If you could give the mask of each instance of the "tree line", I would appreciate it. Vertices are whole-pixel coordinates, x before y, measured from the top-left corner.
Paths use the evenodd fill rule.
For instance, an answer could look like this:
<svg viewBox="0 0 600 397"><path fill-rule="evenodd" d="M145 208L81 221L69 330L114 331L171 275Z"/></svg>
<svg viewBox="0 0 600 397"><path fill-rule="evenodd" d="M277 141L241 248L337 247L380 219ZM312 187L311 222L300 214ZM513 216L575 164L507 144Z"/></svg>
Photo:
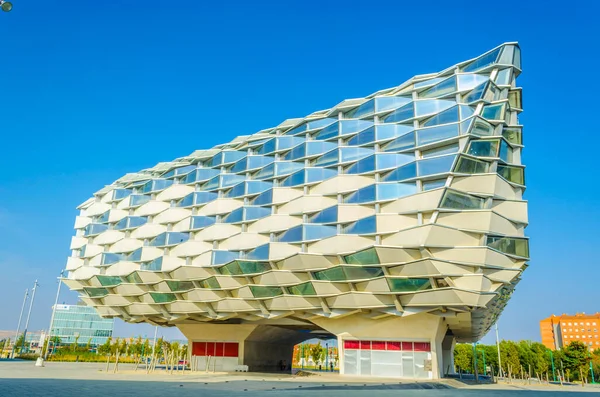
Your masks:
<svg viewBox="0 0 600 397"><path fill-rule="evenodd" d="M600 373L600 348L590 352L588 346L579 341L572 341L569 345L557 350L551 350L541 343L528 341L521 341L517 342L504 340L499 343L501 367L498 363L498 346L478 344L474 346L470 344L457 344L454 351L454 364L456 372L473 374L476 362L478 374L500 375L510 378L530 379L528 378L546 379L552 381L582 381L589 382L593 373L596 382Z"/></svg>

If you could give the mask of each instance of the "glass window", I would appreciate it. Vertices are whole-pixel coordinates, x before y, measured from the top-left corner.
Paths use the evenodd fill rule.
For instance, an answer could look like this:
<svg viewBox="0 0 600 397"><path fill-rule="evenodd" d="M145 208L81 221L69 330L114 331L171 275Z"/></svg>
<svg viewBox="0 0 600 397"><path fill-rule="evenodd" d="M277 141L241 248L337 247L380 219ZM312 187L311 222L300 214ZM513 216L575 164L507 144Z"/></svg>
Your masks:
<svg viewBox="0 0 600 397"><path fill-rule="evenodd" d="M387 280L391 291L396 292L413 292L425 290L428 290L432 288L429 278L413 278L409 279L403 278L390 278Z"/></svg>
<svg viewBox="0 0 600 397"><path fill-rule="evenodd" d="M337 228L334 226L327 226L312 224L303 225L304 232L303 241L309 241L318 240L333 236L337 234Z"/></svg>
<svg viewBox="0 0 600 397"><path fill-rule="evenodd" d="M489 136L494 134L494 128L492 125L481 119L477 118L477 119L474 124L473 131L472 129L471 134L478 136Z"/></svg>
<svg viewBox="0 0 600 397"><path fill-rule="evenodd" d="M253 274L264 273L271 269L271 268L268 262L248 261L236 260L218 269L221 274L226 275L244 275Z"/></svg>
<svg viewBox="0 0 600 397"><path fill-rule="evenodd" d="M166 280L166 282L171 291L175 292L186 291L193 289L194 289L194 284L190 281L182 281L170 280Z"/></svg>
<svg viewBox="0 0 600 397"><path fill-rule="evenodd" d="M456 101L446 100L420 100L415 102L415 113L417 117L419 117L435 113L439 113L451 107L456 105Z"/></svg>
<svg viewBox="0 0 600 397"><path fill-rule="evenodd" d="M509 68L499 71L496 77L495 82L498 86L506 85L510 85L511 83L511 73L512 69L510 68Z"/></svg>
<svg viewBox="0 0 600 397"><path fill-rule="evenodd" d="M451 155L449 156L444 156L423 160L418 160L418 175L420 176L431 175L441 173L449 172L452 168L456 155Z"/></svg>
<svg viewBox="0 0 600 397"><path fill-rule="evenodd" d="M216 221L216 217L212 216L193 216L191 217L190 226L190 230L192 230L201 229L209 226L215 223Z"/></svg>
<svg viewBox="0 0 600 397"><path fill-rule="evenodd" d="M277 236L276 241L281 242L301 242L303 237L303 232L302 225L301 225L290 228L290 229L284 232L283 232Z"/></svg>
<svg viewBox="0 0 600 397"><path fill-rule="evenodd" d="M363 203L375 201L376 197L376 185L369 185L345 196L343 202L346 203Z"/></svg>
<svg viewBox="0 0 600 397"><path fill-rule="evenodd" d="M221 288L219 283L217 279L214 276L201 281L200 280L200 285L202 288L209 289L219 289Z"/></svg>
<svg viewBox="0 0 600 397"><path fill-rule="evenodd" d="M350 119L351 118L360 118L364 116L375 112L375 103L373 99L370 100L362 104L358 107L349 111L344 114L344 118Z"/></svg>
<svg viewBox="0 0 600 397"><path fill-rule="evenodd" d="M255 298L270 298L284 294L281 287L265 286L249 286L250 290Z"/></svg>
<svg viewBox="0 0 600 397"><path fill-rule="evenodd" d="M507 163L512 163L513 161L513 151L511 147L503 140L502 140L500 144L499 156L501 160L502 160Z"/></svg>
<svg viewBox="0 0 600 397"><path fill-rule="evenodd" d="M134 272L132 273L126 277L128 283L138 284L142 284L143 282L141 278L138 274L137 272Z"/></svg>
<svg viewBox="0 0 600 397"><path fill-rule="evenodd" d="M487 76L475 74L458 74L458 90L463 91L470 90L480 85L488 80Z"/></svg>
<svg viewBox="0 0 600 397"><path fill-rule="evenodd" d="M150 294L155 303L169 303L174 301L177 299L175 295L176 294L171 293L151 292L150 293Z"/></svg>
<svg viewBox="0 0 600 397"><path fill-rule="evenodd" d="M521 130L518 128L504 128L502 134L503 137L509 142L513 144L516 144L521 145L522 143L522 137Z"/></svg>
<svg viewBox="0 0 600 397"><path fill-rule="evenodd" d="M105 287L110 286L117 286L121 284L122 282L121 277L115 276L110 276L98 275L96 276L100 284Z"/></svg>
<svg viewBox="0 0 600 397"><path fill-rule="evenodd" d="M118 262L122 260L122 256L118 254L112 253L102 253L101 261L101 265L104 266L108 266Z"/></svg>
<svg viewBox="0 0 600 397"><path fill-rule="evenodd" d="M338 207L337 205L325 209L319 212L312 215L308 218L308 223L336 223L338 218Z"/></svg>
<svg viewBox="0 0 600 397"><path fill-rule="evenodd" d="M464 96L463 100L465 103L469 103L477 101L481 99L482 99L488 85L488 82L487 82L480 85L475 88L469 93Z"/></svg>
<svg viewBox="0 0 600 397"><path fill-rule="evenodd" d="M340 150L341 158L341 162L346 162L358 160L365 157L373 154L375 152L371 149L354 147L341 147Z"/></svg>
<svg viewBox="0 0 600 397"><path fill-rule="evenodd" d="M340 134L340 123L339 121L337 122L332 124L323 129L317 133L314 137L317 140L324 140L339 136Z"/></svg>
<svg viewBox="0 0 600 397"><path fill-rule="evenodd" d="M269 258L270 248L270 244L264 244L264 245L256 247L256 248L252 250L247 252L245 257L249 260L257 260L261 261L270 259Z"/></svg>
<svg viewBox="0 0 600 397"><path fill-rule="evenodd" d="M379 267L360 267L342 266L338 266L326 270L315 272L314 275L317 280L330 281L348 281L368 279L379 277L383 276L383 270Z"/></svg>
<svg viewBox="0 0 600 397"><path fill-rule="evenodd" d="M377 252L375 248L371 248L352 254L344 256L344 261L348 264L362 265L379 264L380 262Z"/></svg>
<svg viewBox="0 0 600 397"><path fill-rule="evenodd" d="M438 114L422 122L421 126L425 127L451 123L458 122L459 118L458 106L455 106Z"/></svg>
<svg viewBox="0 0 600 397"><path fill-rule="evenodd" d="M434 86L424 90L417 95L421 98L432 98L447 95L455 91L456 91L456 76L452 76Z"/></svg>
<svg viewBox="0 0 600 397"><path fill-rule="evenodd" d="M414 84L414 88L420 88L436 84L445 79L442 77L438 77L440 78L435 78L422 81L418 82Z"/></svg>
<svg viewBox="0 0 600 397"><path fill-rule="evenodd" d="M380 112L388 110L395 109L404 105L412 101L412 98L408 97L396 96L391 96L389 97L379 97L375 98L375 107L377 112Z"/></svg>
<svg viewBox="0 0 600 397"><path fill-rule="evenodd" d="M140 266L140 270L147 271L161 271L162 269L162 265L163 257L159 257L147 263L142 263Z"/></svg>
<svg viewBox="0 0 600 397"><path fill-rule="evenodd" d="M415 132L411 132L407 134L395 139L384 146L383 150L387 152L395 151L396 152L405 150L410 149L415 147Z"/></svg>
<svg viewBox="0 0 600 397"><path fill-rule="evenodd" d="M97 235L107 230L108 230L109 226L107 224L91 223L85 227L84 232L84 236L92 236Z"/></svg>
<svg viewBox="0 0 600 397"><path fill-rule="evenodd" d="M487 236L487 246L491 248L495 249L501 252L522 257L529 257L529 249L528 240L523 238L514 238L498 236Z"/></svg>
<svg viewBox="0 0 600 397"><path fill-rule="evenodd" d="M238 208L227 215L223 217L222 222L225 223L237 223L242 222L243 218L243 208Z"/></svg>
<svg viewBox="0 0 600 397"><path fill-rule="evenodd" d="M113 192L113 200L120 200L124 198L129 196L132 192L130 189L115 189Z"/></svg>
<svg viewBox="0 0 600 397"><path fill-rule="evenodd" d="M376 185L377 201L385 201L407 196L416 193L416 183L380 183Z"/></svg>
<svg viewBox="0 0 600 397"><path fill-rule="evenodd" d="M108 291L106 288L94 287L85 287L83 288L85 292L89 297L96 298L102 297L108 295Z"/></svg>
<svg viewBox="0 0 600 397"><path fill-rule="evenodd" d="M414 178L416 177L416 162L413 162L398 168L392 171L385 175L383 181L387 182L394 181L399 181Z"/></svg>
<svg viewBox="0 0 600 397"><path fill-rule="evenodd" d="M470 142L469 147L467 153L474 156L485 157L498 157L499 140L475 140Z"/></svg>
<svg viewBox="0 0 600 397"><path fill-rule="evenodd" d="M326 166L339 163L340 158L339 160L340 154L340 149L335 149L331 151L316 159L313 164L315 166Z"/></svg>
<svg viewBox="0 0 600 397"><path fill-rule="evenodd" d="M376 218L375 216L369 216L371 217L364 218L352 223L346 225L342 227L342 233L347 234L370 234L375 233L377 229Z"/></svg>
<svg viewBox="0 0 600 397"><path fill-rule="evenodd" d="M454 143L454 144L447 145L435 148L428 150L422 152L422 157L425 158L442 155L454 153L457 153L459 148L458 143Z"/></svg>
<svg viewBox="0 0 600 397"><path fill-rule="evenodd" d="M508 166L504 166L498 165L497 169L497 173L507 180L521 185L525 185L524 178L524 170L521 168Z"/></svg>
<svg viewBox="0 0 600 397"><path fill-rule="evenodd" d="M489 163L479 160L469 158L462 156L459 159L459 160L455 169L455 172L460 173L474 174L477 173L487 173L489 169Z"/></svg>
<svg viewBox="0 0 600 397"><path fill-rule="evenodd" d="M447 190L442 198L440 208L454 209L465 210L475 209L477 210L486 208L486 199L474 196L464 193L456 191L451 190Z"/></svg>
<svg viewBox="0 0 600 397"><path fill-rule="evenodd" d="M381 120L385 123L390 123L399 122L411 119L415 117L414 106L413 102L406 105L394 111Z"/></svg>
<svg viewBox="0 0 600 397"><path fill-rule="evenodd" d="M498 58L501 48L497 48L491 52L484 55L478 58L474 61L462 68L464 72L473 72L484 68L495 63Z"/></svg>
<svg viewBox="0 0 600 397"><path fill-rule="evenodd" d="M235 251L214 250L212 256L212 264L215 265L227 263L239 258L239 252Z"/></svg>
<svg viewBox="0 0 600 397"><path fill-rule="evenodd" d="M294 286L287 287L289 294L293 295L310 296L316 295L316 292L312 283L311 282L307 282Z"/></svg>
<svg viewBox="0 0 600 397"><path fill-rule="evenodd" d="M423 181L422 184L422 190L425 191L431 190L445 186L446 181L446 177L442 179L435 180L429 181Z"/></svg>
<svg viewBox="0 0 600 397"><path fill-rule="evenodd" d="M458 124L451 124L447 125L424 129L417 130L417 141L419 146L459 136L459 131Z"/></svg>
<svg viewBox="0 0 600 397"><path fill-rule="evenodd" d="M273 189L270 189L266 191L255 197L251 202L252 205L261 205L272 204L273 202Z"/></svg>
<svg viewBox="0 0 600 397"><path fill-rule="evenodd" d="M484 106L482 114L482 118L483 117L489 120L504 120L505 109L505 105L506 104L502 103L500 104L492 105L488 105Z"/></svg>

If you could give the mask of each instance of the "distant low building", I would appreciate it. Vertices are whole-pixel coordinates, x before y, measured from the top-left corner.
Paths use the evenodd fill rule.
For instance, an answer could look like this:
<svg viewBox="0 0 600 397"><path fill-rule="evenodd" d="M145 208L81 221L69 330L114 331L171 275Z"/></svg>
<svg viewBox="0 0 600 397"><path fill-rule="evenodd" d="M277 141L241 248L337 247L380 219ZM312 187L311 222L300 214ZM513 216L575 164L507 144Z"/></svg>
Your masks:
<svg viewBox="0 0 600 397"><path fill-rule="evenodd" d="M540 321L540 327L542 342L545 346L551 349L559 349L573 341L580 341L589 347L590 350L600 349L600 335L599 331L600 325L600 313L588 315L584 313L577 313L574 315L563 314L559 316L553 315Z"/></svg>
<svg viewBox="0 0 600 397"><path fill-rule="evenodd" d="M112 336L114 325L114 319L109 319L100 317L94 308L83 305L66 305L62 304L57 306L51 328L51 338L58 336L61 344L73 344L77 340L77 344L87 344L89 340L91 345L95 346L104 344L108 338Z"/></svg>

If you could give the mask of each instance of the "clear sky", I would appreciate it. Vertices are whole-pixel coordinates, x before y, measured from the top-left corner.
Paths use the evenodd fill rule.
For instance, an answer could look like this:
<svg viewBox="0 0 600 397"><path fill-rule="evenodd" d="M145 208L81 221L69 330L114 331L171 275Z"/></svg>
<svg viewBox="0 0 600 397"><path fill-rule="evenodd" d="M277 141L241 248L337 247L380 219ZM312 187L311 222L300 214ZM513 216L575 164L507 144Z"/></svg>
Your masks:
<svg viewBox="0 0 600 397"><path fill-rule="evenodd" d="M397 85L416 74L439 71L450 65L476 56L506 41L520 41L524 71L518 82L524 89L524 155L530 216L531 262L499 322L502 338L539 340L538 320L551 314L600 311L598 297L599 263L597 249L599 242L598 178L596 154L576 147L598 147L597 105L599 56L597 23L598 1L545 2L351 1L74 1L13 0L14 11L0 14L0 99L0 169L0 329L15 329L24 291L37 278L40 284L29 329L47 328L56 289L55 278L65 266L77 205L120 176L278 124L286 118L299 117L333 106L346 98L361 97L381 89ZM153 329L117 323L116 335L151 334ZM74 303L76 296L65 291L60 300ZM165 332L170 336L179 335L174 329Z"/></svg>

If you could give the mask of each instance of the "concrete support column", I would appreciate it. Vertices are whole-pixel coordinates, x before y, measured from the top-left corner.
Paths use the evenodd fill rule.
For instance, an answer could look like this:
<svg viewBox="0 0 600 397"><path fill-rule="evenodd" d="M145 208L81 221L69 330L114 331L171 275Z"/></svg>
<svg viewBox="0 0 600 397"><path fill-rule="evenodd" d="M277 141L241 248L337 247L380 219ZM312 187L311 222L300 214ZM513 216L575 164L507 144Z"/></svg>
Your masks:
<svg viewBox="0 0 600 397"><path fill-rule="evenodd" d="M448 333L444 338L442 345L442 364L443 366L442 371L442 376L448 374L455 374L454 359L454 351L456 344L456 340L452 334Z"/></svg>

